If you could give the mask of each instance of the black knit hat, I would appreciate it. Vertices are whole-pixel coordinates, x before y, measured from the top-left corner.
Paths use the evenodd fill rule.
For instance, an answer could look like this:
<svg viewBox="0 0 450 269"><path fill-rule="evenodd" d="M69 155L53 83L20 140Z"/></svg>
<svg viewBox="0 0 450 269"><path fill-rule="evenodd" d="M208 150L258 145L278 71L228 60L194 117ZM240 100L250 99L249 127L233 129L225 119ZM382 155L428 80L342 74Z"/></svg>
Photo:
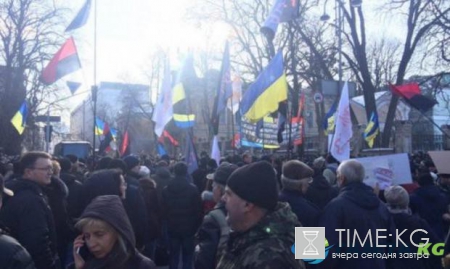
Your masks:
<svg viewBox="0 0 450 269"><path fill-rule="evenodd" d="M239 168L232 173L228 180L227 185L231 190L241 198L258 206L270 210L275 209L278 199L276 176L274 169L268 162L261 161L259 162L253 163Z"/></svg>

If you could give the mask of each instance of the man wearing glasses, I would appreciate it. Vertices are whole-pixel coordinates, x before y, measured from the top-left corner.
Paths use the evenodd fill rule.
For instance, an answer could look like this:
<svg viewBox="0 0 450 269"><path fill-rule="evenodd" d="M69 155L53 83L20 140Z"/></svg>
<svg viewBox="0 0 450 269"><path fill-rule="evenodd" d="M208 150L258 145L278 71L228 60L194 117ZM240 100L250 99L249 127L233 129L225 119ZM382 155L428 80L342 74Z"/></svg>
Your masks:
<svg viewBox="0 0 450 269"><path fill-rule="evenodd" d="M46 198L41 188L50 183L53 170L50 155L44 152L28 152L21 157L20 164L22 169L22 173L21 177L7 183L7 187L14 192L14 196L5 199L3 207L0 212L0 220L10 231L12 236L18 240L30 254L34 262L37 269L53 269L60 268L60 264L56 249L56 236L54 223L51 211Z"/></svg>

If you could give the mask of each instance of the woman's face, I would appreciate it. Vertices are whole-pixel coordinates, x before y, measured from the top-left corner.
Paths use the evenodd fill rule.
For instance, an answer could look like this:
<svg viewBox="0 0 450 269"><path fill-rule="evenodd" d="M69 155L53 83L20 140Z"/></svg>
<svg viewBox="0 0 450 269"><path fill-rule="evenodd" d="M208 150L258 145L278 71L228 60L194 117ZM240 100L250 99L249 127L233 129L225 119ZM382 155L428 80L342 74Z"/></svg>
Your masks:
<svg viewBox="0 0 450 269"><path fill-rule="evenodd" d="M98 259L103 258L109 254L117 241L118 235L114 230L105 228L100 225L94 225L92 226L87 226L83 228L83 232L84 238L86 245L91 253Z"/></svg>

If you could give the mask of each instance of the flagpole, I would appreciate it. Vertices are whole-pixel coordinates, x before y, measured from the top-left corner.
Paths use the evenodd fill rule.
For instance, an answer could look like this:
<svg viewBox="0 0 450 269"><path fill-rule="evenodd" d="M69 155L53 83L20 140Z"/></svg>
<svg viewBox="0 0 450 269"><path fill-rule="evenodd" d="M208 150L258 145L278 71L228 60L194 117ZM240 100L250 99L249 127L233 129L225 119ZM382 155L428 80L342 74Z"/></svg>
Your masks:
<svg viewBox="0 0 450 269"><path fill-rule="evenodd" d="M232 133L232 141L234 141L235 134L234 117L233 108L234 110L233 101L233 94L231 98L230 97L231 103L231 117ZM234 145L233 150L233 156L237 155L236 154L235 149L236 151L236 145Z"/></svg>
<svg viewBox="0 0 450 269"><path fill-rule="evenodd" d="M94 67L93 74L94 84L91 89L92 91L93 113L93 164L95 167L96 159L96 136L95 131L96 127L97 107L97 90L98 92L97 83L97 0L94 0L94 62Z"/></svg>

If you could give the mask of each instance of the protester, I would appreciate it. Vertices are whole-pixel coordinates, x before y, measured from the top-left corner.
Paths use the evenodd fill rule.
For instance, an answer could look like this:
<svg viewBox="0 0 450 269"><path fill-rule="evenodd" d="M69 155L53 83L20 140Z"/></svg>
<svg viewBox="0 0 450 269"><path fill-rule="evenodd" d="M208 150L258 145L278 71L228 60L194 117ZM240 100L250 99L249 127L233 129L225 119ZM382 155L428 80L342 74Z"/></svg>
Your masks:
<svg viewBox="0 0 450 269"><path fill-rule="evenodd" d="M30 255L23 246L22 246L13 238L9 236L6 232L4 228L3 229L0 224L0 264L2 269L35 269L33 261ZM2 200L3 196L13 197L14 193L11 190L4 188L3 180L3 176L0 175L0 210L2 206Z"/></svg>
<svg viewBox="0 0 450 269"><path fill-rule="evenodd" d="M273 269L304 268L302 260L296 260L291 250L295 240L295 228L301 225L287 203L278 203L277 182L275 172L270 164L263 161L244 166L233 172L229 178L223 199L228 213L227 220L232 230L229 237L228 242L220 252L216 269L247 268L269 268Z"/></svg>
<svg viewBox="0 0 450 269"><path fill-rule="evenodd" d="M219 166L213 175L213 198L216 205L204 218L197 235L197 240L198 244L196 248L195 262L194 264L196 269L207 269L216 267L216 261L217 249L223 248L228 240L229 231L229 227L226 220L226 211L224 202L221 199L225 192L225 187L228 179L232 172L236 170L238 166L225 162Z"/></svg>
<svg viewBox="0 0 450 269"><path fill-rule="evenodd" d="M64 158L59 160L61 168L60 178L67 186L69 191L67 199L67 211L69 216L71 220L73 220L79 217L83 209L83 206L81 200L83 187L81 182L77 180L76 176L70 173L71 164L70 159Z"/></svg>
<svg viewBox="0 0 450 269"><path fill-rule="evenodd" d="M397 251L397 256L400 257L400 253L418 253L418 248L409 242L418 242L422 242L423 233L412 233L420 229L420 230L425 231L429 240L428 242L432 244L441 243L426 221L417 216L412 214L409 208L409 195L403 187L399 186L391 186L385 190L384 195L387 203L387 207L393 218L397 231L402 231L400 238L403 242L407 242L408 247L403 249L401 244ZM440 259L432 254L431 257L424 259L393 259L391 264L392 268L401 269L409 269L440 268Z"/></svg>
<svg viewBox="0 0 450 269"><path fill-rule="evenodd" d="M352 253L360 251L364 247L360 241L354 242L340 242L339 232L335 229L346 229L342 236L347 239L347 232L352 239L355 233L361 236L369 234L373 238L377 238L377 229L385 229L388 234L395 234L395 226L392 218L387 208L378 198L371 187L367 186L363 182L365 175L364 167L356 160L348 160L341 163L337 170L337 183L340 189L340 194L326 206L320 217L318 227L325 227L325 235L330 245L337 246L329 251L331 252L335 251L339 245L339 253ZM333 269L352 268L382 269L387 268L387 260L372 258L360 258L345 259L329 258L318 265L321 268ZM378 244L386 246L377 248L370 249L371 252L387 253L387 245L395 245L392 237L378 237ZM328 253L331 258L333 253Z"/></svg>
<svg viewBox="0 0 450 269"><path fill-rule="evenodd" d="M143 256L135 247L135 237L131 225L121 201L121 198L115 195L108 195L95 198L85 209L75 227L82 233L75 240L73 254L75 263L68 268L83 269L121 269L125 268L142 269L152 269L156 267L150 259ZM83 247L87 247L87 252L83 251Z"/></svg>
<svg viewBox="0 0 450 269"><path fill-rule="evenodd" d="M305 198L310 201L317 206L321 210L334 198L338 195L338 187L332 187L325 177L323 176L326 160L322 157L319 158L315 159L313 163L313 167L314 173L312 182L311 182L305 195Z"/></svg>
<svg viewBox="0 0 450 269"><path fill-rule="evenodd" d="M302 226L309 227L315 227L317 223L319 214L319 208L305 198L305 194L309 188L309 184L312 182L313 170L303 162L296 160L291 160L283 164L281 180L283 187L279 196L279 200L287 203L291 206L292 210L296 215Z"/></svg>
<svg viewBox="0 0 450 269"><path fill-rule="evenodd" d="M161 205L159 201L158 194L156 188L156 183L151 179L147 177L142 177L139 182L142 193L147 211L147 227L146 227L148 239L145 243L145 248L143 254L150 258L154 260L155 251L156 247L156 240L160 237L161 233L162 226L161 219Z"/></svg>
<svg viewBox="0 0 450 269"><path fill-rule="evenodd" d="M167 226L169 238L170 256L170 260L169 269L178 269L179 258L181 252L183 268L187 269L192 268L194 249L195 248L194 237L201 223L203 215L200 195L195 185L191 184L187 181L188 168L185 162L180 162L174 165L174 172L175 176L163 191L162 195L163 207L163 213L167 222Z"/></svg>
<svg viewBox="0 0 450 269"><path fill-rule="evenodd" d="M42 189L46 185L50 184L53 171L51 156L43 152L28 152L23 155L21 159L22 174L20 178L8 182L7 187L14 191L14 196L6 199L0 214L0 220L10 231L12 236L18 240L30 254L37 269L60 269L60 263L57 251L57 245L56 234L53 217L47 198Z"/></svg>
<svg viewBox="0 0 450 269"><path fill-rule="evenodd" d="M447 207L448 205L445 197L434 183L434 181L430 173L424 173L419 176L418 183L421 186L413 192L410 197L410 206L413 213L418 214L422 218L428 222L434 232L441 242L445 240L446 232L444 216L448 211Z"/></svg>

